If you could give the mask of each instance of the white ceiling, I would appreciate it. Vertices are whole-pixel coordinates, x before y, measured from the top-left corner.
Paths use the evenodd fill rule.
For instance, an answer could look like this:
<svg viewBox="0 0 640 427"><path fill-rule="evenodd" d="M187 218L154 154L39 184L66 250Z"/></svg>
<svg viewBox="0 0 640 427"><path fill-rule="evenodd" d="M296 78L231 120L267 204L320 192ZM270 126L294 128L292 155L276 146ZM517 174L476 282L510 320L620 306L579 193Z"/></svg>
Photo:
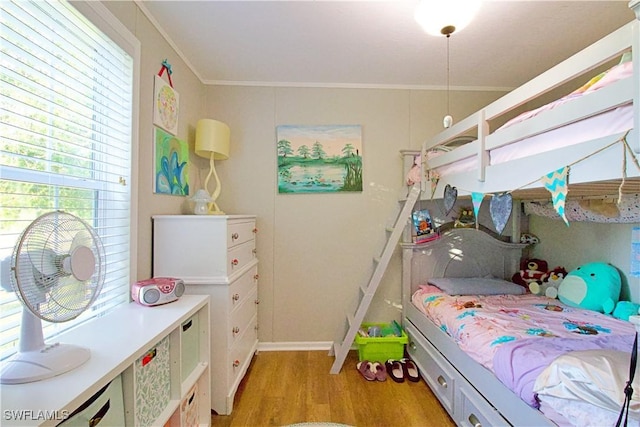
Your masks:
<svg viewBox="0 0 640 427"><path fill-rule="evenodd" d="M446 86L446 37L427 36L412 17L417 1L402 0L390 1L154 1L137 3L204 83L263 85L291 85L331 87L380 87L441 88ZM486 1L474 21L465 29L452 35L450 41L450 88L508 89L518 86L634 18L626 0L570 1Z"/></svg>

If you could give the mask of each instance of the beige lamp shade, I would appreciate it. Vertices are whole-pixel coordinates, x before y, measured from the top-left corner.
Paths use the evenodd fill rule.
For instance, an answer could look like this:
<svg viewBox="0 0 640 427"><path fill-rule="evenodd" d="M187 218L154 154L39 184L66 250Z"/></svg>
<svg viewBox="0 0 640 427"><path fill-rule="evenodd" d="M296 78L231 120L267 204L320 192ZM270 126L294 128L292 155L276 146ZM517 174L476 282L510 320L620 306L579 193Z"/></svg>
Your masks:
<svg viewBox="0 0 640 427"><path fill-rule="evenodd" d="M198 156L210 159L212 152L214 160L225 160L229 158L230 136L230 130L229 126L222 122L211 119L202 119L197 122L196 131L195 152Z"/></svg>

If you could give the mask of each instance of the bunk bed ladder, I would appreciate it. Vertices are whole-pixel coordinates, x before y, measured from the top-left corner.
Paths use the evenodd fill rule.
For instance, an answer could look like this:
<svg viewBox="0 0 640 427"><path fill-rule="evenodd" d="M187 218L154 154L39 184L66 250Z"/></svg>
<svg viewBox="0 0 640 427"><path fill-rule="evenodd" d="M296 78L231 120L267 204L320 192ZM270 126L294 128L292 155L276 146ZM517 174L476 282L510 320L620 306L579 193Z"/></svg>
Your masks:
<svg viewBox="0 0 640 427"><path fill-rule="evenodd" d="M359 294L359 302L355 313L347 315L346 333L342 342L334 342L329 354L335 356L335 359L330 372L332 374L338 374L343 366L346 357L352 346L357 333L363 321L370 304L381 281L387 268L392 255L404 231L406 224L412 213L415 204L418 199L421 192L420 183L413 185L395 221L393 227L387 229L390 233L382 253L379 257L374 260L376 264L369 282L364 286L360 287Z"/></svg>

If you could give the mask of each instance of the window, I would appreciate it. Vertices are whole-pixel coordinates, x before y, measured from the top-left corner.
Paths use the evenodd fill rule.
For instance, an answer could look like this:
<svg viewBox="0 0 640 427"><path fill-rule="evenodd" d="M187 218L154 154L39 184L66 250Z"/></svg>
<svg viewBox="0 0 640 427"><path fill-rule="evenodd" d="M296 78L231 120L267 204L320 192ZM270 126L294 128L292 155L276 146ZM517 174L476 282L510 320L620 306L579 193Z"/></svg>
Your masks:
<svg viewBox="0 0 640 427"><path fill-rule="evenodd" d="M82 218L94 228L101 238L106 254L106 279L98 299L76 319L62 323L42 322L45 339L129 301L129 286L135 274L133 260L135 253L135 213L131 205L136 150L139 54L139 42L98 2L78 3L77 9L65 1L16 1L0 1L0 258L3 262L1 283L6 290L0 290L0 360L18 351L22 306L8 282L11 253L22 231L38 216L54 210L61 210Z"/></svg>

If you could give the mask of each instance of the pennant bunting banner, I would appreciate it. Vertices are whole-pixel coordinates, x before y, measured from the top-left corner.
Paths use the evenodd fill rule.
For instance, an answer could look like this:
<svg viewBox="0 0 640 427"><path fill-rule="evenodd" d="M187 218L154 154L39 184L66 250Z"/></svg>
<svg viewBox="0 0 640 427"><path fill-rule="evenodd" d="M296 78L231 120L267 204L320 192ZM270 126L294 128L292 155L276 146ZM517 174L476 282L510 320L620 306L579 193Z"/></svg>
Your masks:
<svg viewBox="0 0 640 427"><path fill-rule="evenodd" d="M567 225L570 226L565 214L565 203L568 189L567 182L568 166L565 167L550 173L542 177L541 180L545 187L551 194L554 208Z"/></svg>
<svg viewBox="0 0 640 427"><path fill-rule="evenodd" d="M476 220L476 225L478 222L478 216L480 207L482 203L484 197L484 193L472 192L471 196L473 204L474 209L474 213Z"/></svg>

